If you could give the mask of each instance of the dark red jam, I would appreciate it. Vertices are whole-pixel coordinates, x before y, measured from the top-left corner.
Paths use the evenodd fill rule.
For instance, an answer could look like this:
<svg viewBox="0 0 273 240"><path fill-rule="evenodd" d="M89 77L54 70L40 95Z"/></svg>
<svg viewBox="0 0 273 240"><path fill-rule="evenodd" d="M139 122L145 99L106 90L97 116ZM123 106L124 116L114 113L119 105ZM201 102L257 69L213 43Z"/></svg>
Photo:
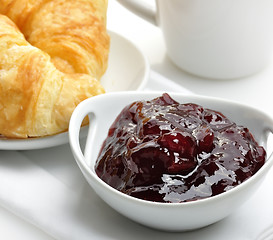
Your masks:
<svg viewBox="0 0 273 240"><path fill-rule="evenodd" d="M150 101L141 101L135 102L124 108L111 127L107 138L103 144L95 169L98 176L112 187L126 194L142 199L159 202L186 202L205 198L219 194L233 188L255 174L264 163L266 154L264 148L259 146L247 128L237 125L220 113L192 103L180 104L174 100L166 93L161 96Z"/></svg>

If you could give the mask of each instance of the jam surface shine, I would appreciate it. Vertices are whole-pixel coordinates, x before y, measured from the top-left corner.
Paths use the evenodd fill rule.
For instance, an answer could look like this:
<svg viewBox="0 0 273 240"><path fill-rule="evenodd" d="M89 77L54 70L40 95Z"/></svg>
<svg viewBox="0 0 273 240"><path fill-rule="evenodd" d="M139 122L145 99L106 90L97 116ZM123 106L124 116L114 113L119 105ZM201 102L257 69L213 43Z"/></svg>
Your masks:
<svg viewBox="0 0 273 240"><path fill-rule="evenodd" d="M236 186L255 174L264 163L266 154L264 148L259 146L247 128L237 125L225 117L222 113L208 109L192 103L181 104L172 99L167 93L150 101L140 101L132 103L123 109L109 130L108 136L104 142L94 170L100 178L114 188L126 194L145 200L160 202L185 202L210 197L226 191Z"/></svg>

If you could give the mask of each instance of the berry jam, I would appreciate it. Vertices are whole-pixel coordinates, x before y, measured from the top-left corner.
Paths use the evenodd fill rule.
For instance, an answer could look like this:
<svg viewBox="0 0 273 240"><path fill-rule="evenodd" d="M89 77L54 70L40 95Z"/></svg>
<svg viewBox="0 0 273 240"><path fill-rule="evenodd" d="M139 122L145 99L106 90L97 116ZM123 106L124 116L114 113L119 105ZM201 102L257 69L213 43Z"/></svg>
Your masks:
<svg viewBox="0 0 273 240"><path fill-rule="evenodd" d="M186 202L205 198L219 194L233 188L255 174L264 163L266 154L264 148L259 146L247 128L237 125L218 112L191 103L180 104L174 100L166 93L161 96L150 101L141 101L135 102L124 108L111 127L107 138L103 144L95 169L98 176L109 185L124 193L140 199L159 202Z"/></svg>

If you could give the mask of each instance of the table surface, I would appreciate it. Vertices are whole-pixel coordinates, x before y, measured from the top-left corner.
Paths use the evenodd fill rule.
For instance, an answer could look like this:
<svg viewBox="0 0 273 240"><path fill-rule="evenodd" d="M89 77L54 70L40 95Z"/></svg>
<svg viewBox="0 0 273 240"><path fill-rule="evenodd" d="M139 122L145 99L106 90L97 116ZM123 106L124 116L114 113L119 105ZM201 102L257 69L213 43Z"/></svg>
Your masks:
<svg viewBox="0 0 273 240"><path fill-rule="evenodd" d="M212 96L230 99L251 105L261 109L273 115L273 107L271 103L273 102L273 95L271 89L273 89L273 60L261 71L254 75L245 78L230 80L219 80L203 79L186 73L177 68L169 59L166 54L166 50L161 32L158 28L133 14L121 6L114 0L109 0L108 17L108 29L112 30L124 36L133 42L143 51L151 65L151 69L170 79L197 94ZM4 209L0 207L0 212L1 238L6 239L49 240L53 238ZM154 2L150 0L151 4Z"/></svg>

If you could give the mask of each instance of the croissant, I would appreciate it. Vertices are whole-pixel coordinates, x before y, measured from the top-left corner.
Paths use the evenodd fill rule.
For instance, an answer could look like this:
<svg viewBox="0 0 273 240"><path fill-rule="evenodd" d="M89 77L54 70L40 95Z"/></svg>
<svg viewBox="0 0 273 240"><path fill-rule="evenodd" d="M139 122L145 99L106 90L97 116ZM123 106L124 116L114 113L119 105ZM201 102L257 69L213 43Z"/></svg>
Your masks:
<svg viewBox="0 0 273 240"><path fill-rule="evenodd" d="M107 68L107 64L109 48L109 37L106 31L106 15L108 0L13 0L0 0L0 13L9 17L17 26L24 35L27 41L32 45L37 47L47 53L51 56L51 60L60 71L67 73L83 73L90 74L99 79L103 74Z"/></svg>
<svg viewBox="0 0 273 240"><path fill-rule="evenodd" d="M109 38L105 29L105 1L28 1L24 0L12 1L0 1L0 12L6 15L0 15L0 134L9 138L16 138L39 137L56 134L67 130L70 117L78 103L89 97L104 93L104 90L98 80L106 70L109 47ZM94 27L89 27L83 21L80 25L79 16L89 13L88 9L93 11L92 16ZM55 2L56 9L65 11L57 17L52 11ZM78 16L69 14L71 12L79 12ZM86 19L86 15L81 18ZM59 18L63 18L63 23ZM77 22L79 26L75 27Z"/></svg>

